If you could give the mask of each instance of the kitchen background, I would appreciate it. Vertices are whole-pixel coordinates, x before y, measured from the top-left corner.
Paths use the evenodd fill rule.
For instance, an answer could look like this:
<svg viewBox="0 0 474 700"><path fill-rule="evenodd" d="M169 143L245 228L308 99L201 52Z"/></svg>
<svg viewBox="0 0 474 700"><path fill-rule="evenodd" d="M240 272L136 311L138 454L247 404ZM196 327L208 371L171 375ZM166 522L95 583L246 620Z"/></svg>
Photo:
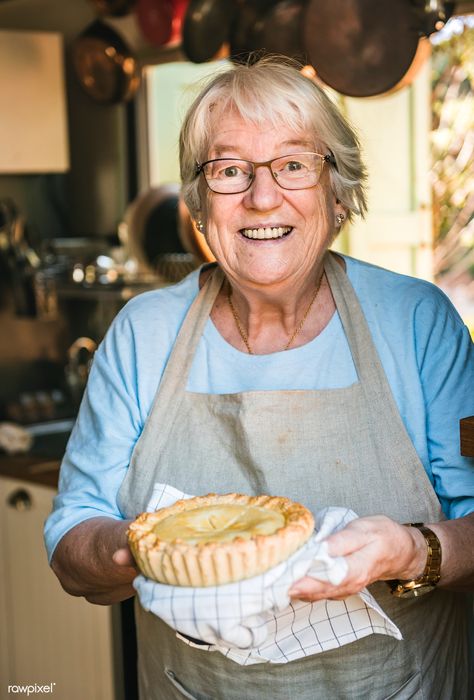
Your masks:
<svg viewBox="0 0 474 700"><path fill-rule="evenodd" d="M130 604L103 609L66 596L48 569L42 543L42 526L54 496L59 460L76 413L93 353L117 310L135 293L175 281L211 256L202 237L194 229L178 193L177 140L180 118L192 97L192 83L229 63L229 52L246 57L253 48L306 56L360 132L370 173L369 217L345 231L336 245L340 250L383 266L436 281L451 295L469 324L474 326L473 111L474 3L429 1L291 0L0 0L0 561L0 700L9 696L8 685L54 683L54 696L65 699L135 698L133 616ZM347 33L325 31L331 25L348 28L379 57L367 63L361 51L342 51L336 42ZM28 428L26 435L8 428L11 423Z"/></svg>

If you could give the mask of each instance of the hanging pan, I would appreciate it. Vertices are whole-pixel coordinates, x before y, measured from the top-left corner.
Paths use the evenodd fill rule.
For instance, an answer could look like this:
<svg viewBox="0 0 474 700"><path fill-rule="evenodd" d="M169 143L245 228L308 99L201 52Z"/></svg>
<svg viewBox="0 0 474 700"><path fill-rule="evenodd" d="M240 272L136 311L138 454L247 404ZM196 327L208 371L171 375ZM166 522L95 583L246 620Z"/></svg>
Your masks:
<svg viewBox="0 0 474 700"><path fill-rule="evenodd" d="M113 104L131 99L138 88L140 80L137 63L130 50L118 33L102 21L98 20L91 25L72 43L72 61L79 82L85 92L95 101L105 104Z"/></svg>
<svg viewBox="0 0 474 700"><path fill-rule="evenodd" d="M421 32L416 16L414 5L406 0L378 0L374 3L363 0L308 0L304 13L303 24L304 43L310 62L323 82L337 91L348 96L363 97L386 93L399 84L414 60Z"/></svg>
<svg viewBox="0 0 474 700"><path fill-rule="evenodd" d="M223 46L229 40L230 29L237 14L237 3L233 0L190 0L185 13L182 30L182 48L184 53L189 60L196 63L200 63L210 60L215 57Z"/></svg>
<svg viewBox="0 0 474 700"><path fill-rule="evenodd" d="M260 25L261 29L257 40L263 50L267 53L278 53L302 62L306 63L305 53L302 36L302 22L305 0L281 0L267 10Z"/></svg>
<svg viewBox="0 0 474 700"><path fill-rule="evenodd" d="M247 63L255 52L255 60L263 53L262 49L261 36L263 31L265 12L274 4L274 0L243 0L239 5L239 10L236 18L231 27L230 34L230 56L233 61L237 63Z"/></svg>
<svg viewBox="0 0 474 700"><path fill-rule="evenodd" d="M184 18L189 4L189 0L171 0L173 13L172 20L172 31L170 41L170 45L180 44L182 40L182 35Z"/></svg>
<svg viewBox="0 0 474 700"><path fill-rule="evenodd" d="M154 46L162 46L170 41L172 33L173 7L172 0L137 0L136 5L136 17L141 32L147 41Z"/></svg>
<svg viewBox="0 0 474 700"><path fill-rule="evenodd" d="M122 241L129 256L137 262L141 271L150 272L156 267L156 263L165 256L173 255L192 254L197 262L210 261L214 259L202 235L196 231L188 210L180 194L180 185L173 183L166 183L142 192L128 207L124 215L124 225L121 229Z"/></svg>

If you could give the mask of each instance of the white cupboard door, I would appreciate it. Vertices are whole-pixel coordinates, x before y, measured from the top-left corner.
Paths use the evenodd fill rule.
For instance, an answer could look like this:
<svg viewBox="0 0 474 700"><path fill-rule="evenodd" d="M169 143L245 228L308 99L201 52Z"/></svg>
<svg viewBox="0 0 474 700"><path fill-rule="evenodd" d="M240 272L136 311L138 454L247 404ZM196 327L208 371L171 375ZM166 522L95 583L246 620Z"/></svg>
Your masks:
<svg viewBox="0 0 474 700"><path fill-rule="evenodd" d="M68 131L64 69L64 51L62 34L55 32L16 31L0 29L0 87L1 93L0 148L0 174L9 174L65 172L69 169Z"/></svg>
<svg viewBox="0 0 474 700"><path fill-rule="evenodd" d="M369 173L368 194L368 213L364 222L357 219L348 231L349 244L347 252L353 256L395 271L431 280L433 275L432 248L432 206L429 173L431 165L430 161L429 138L431 112L430 63L429 59L423 66L412 84L393 94L369 98L343 98L343 105L347 115L356 127L362 142L363 155Z"/></svg>
<svg viewBox="0 0 474 700"><path fill-rule="evenodd" d="M113 665L112 608L88 604L83 598L74 598L65 593L49 567L43 542L43 524L51 509L54 489L7 479L0 479L1 509L2 562L6 564L2 579L5 620L2 643L8 644L7 665L7 676L3 667L0 698L12 697L8 692L8 685L39 685L52 684L52 696L58 700L114 700Z"/></svg>

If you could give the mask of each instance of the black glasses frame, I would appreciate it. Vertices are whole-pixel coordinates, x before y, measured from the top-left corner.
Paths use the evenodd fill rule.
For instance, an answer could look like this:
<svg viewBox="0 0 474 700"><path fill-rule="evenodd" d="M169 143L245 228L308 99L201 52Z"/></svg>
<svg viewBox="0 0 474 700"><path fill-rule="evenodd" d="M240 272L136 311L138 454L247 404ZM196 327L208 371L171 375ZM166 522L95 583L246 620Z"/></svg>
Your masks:
<svg viewBox="0 0 474 700"><path fill-rule="evenodd" d="M268 167L273 179L282 189L289 190L297 190L310 189L314 187L318 184L319 180L313 185L302 187L293 188L283 186L279 181L277 176L273 171L271 167L272 163L286 157L302 155L315 155L322 159L322 164L327 163L337 168L335 158L332 153L325 155L313 152L300 152L302 153L288 154L277 157L267 161L255 162L244 159L227 157L223 158L210 159L202 163L196 163L195 177L197 177L202 173L209 189L215 193L227 195L243 193L247 191L252 185L255 178L255 171L260 167ZM253 168L252 176L249 180L248 185L243 189L232 192L218 192L212 188L207 179L203 168L210 163L224 161L228 160L249 163ZM322 174L322 169L320 175Z"/></svg>

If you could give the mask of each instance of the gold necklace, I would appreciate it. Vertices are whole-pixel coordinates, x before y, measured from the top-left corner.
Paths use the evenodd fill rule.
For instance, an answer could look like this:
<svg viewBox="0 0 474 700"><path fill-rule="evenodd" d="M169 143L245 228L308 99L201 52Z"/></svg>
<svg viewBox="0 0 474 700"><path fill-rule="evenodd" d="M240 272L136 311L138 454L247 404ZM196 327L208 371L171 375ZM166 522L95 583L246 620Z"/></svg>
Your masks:
<svg viewBox="0 0 474 700"><path fill-rule="evenodd" d="M235 322L238 331L244 343L249 354L254 354L249 343L248 336L243 327L239 317L231 299L232 289L229 283L227 294L227 300ZM324 274L324 271L319 280L312 298L308 306L304 315L286 344L282 350L284 351L288 350L290 346L302 329L308 315L319 292Z"/></svg>

